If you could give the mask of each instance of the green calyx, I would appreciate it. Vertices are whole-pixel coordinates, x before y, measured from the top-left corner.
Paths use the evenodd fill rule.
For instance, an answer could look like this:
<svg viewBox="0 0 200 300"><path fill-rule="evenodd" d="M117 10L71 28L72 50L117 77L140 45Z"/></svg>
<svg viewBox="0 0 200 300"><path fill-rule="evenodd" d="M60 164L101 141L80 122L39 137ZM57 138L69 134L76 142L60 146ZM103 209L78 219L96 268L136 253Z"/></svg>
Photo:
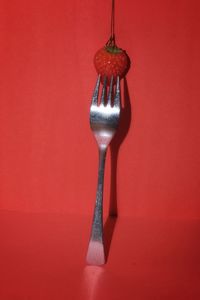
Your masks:
<svg viewBox="0 0 200 300"><path fill-rule="evenodd" d="M124 51L120 48L119 48L115 45L106 45L105 48L106 51L113 54L117 54L122 52Z"/></svg>
<svg viewBox="0 0 200 300"><path fill-rule="evenodd" d="M110 53L113 54L118 54L123 52L123 49L119 48L116 44L115 40L115 36L116 35L112 34L107 42L105 46L105 50Z"/></svg>

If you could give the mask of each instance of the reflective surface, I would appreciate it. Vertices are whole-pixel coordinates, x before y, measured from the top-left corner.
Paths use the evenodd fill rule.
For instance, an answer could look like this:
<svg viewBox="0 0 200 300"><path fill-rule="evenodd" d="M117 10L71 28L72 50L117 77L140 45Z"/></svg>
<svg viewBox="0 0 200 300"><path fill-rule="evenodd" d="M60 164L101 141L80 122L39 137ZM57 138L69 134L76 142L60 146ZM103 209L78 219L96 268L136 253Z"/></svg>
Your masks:
<svg viewBox="0 0 200 300"><path fill-rule="evenodd" d="M120 81L118 76L117 78L116 87L114 91L113 80L112 76L109 88L108 97L107 96L107 89L106 78L104 78L104 82L101 94L100 102L98 98L100 87L100 81L102 77L98 76L97 82L93 93L92 102L90 110L90 125L93 133L96 139L99 151L99 161L98 178L95 207L93 219L91 233L86 260L88 264L95 265L101 265L106 262L103 233L103 195L104 177L104 173L106 154L107 148L111 141L115 133L118 126L120 114Z"/></svg>
<svg viewBox="0 0 200 300"><path fill-rule="evenodd" d="M98 297L99 289L101 285L101 281L103 278L103 274L105 271L106 270L98 266L86 266L83 273L82 283L82 288L86 297L86 299L91 300L93 300L97 298Z"/></svg>
<svg viewBox="0 0 200 300"><path fill-rule="evenodd" d="M175 300L179 299L184 300L200 300L199 276L200 272L200 243L199 239L200 233L200 220L184 219L161 219L145 218L141 219L129 218L119 218L112 241L108 263L104 267L94 266L85 266L85 255L87 248L87 241L83 237L87 236L91 221L90 217L77 215L20 213L14 212L0 212L0 238L1 242L0 253L0 299L5 300L36 300L100 300L104 299L115 300L143 300L150 299Z"/></svg>

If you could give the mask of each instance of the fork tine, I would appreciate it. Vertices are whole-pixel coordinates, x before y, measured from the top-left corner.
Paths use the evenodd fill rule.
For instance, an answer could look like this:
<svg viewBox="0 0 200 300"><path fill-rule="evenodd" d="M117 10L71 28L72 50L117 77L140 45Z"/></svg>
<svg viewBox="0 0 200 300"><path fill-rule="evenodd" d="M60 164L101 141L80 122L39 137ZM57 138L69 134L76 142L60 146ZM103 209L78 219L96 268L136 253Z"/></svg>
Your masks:
<svg viewBox="0 0 200 300"><path fill-rule="evenodd" d="M119 76L117 76L116 91L114 99L114 106L119 107L120 107L120 80Z"/></svg>
<svg viewBox="0 0 200 300"><path fill-rule="evenodd" d="M98 97L99 91L100 80L101 76L99 74L98 77L95 88L93 94L92 99L92 103L93 105L97 105L98 101Z"/></svg>
<svg viewBox="0 0 200 300"><path fill-rule="evenodd" d="M108 97L108 105L111 105L112 95L113 81L113 76L112 76L110 81L110 85Z"/></svg>
<svg viewBox="0 0 200 300"><path fill-rule="evenodd" d="M101 96L101 100L100 104L104 105L105 104L105 100L106 88L107 79L105 75L104 79L102 92Z"/></svg>

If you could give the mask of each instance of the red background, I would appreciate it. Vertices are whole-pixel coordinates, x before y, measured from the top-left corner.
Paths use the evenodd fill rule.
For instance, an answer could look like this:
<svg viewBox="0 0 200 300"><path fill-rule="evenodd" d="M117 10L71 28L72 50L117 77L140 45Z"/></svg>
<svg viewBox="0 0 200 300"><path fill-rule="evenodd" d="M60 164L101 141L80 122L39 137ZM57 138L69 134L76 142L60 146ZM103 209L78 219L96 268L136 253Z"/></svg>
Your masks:
<svg viewBox="0 0 200 300"><path fill-rule="evenodd" d="M14 273L12 259L16 262L23 256L24 250L28 251L26 265L32 258L26 244L20 246L22 250L9 252L11 248L16 250L20 240L39 234L39 238L33 242L33 249L38 249L43 236L39 225L42 220L54 220L51 226L41 229L49 234L54 223L61 245L57 240L51 245L55 251L57 242L61 248L64 231L68 242L73 243L83 269L96 188L98 156L96 144L89 127L89 109L92 92L96 79L96 74L92 62L95 51L104 45L109 37L111 1L97 1L37 0L33 1L19 0L8 1L4 0L1 4L0 13L0 154L0 204L2 225L1 236L10 241L2 250L10 263L5 263L4 270L10 267L9 275ZM156 290L163 290L163 285L159 281L158 272L150 268L156 282L148 283L148 273L142 273L137 255L132 252L137 240L141 261L145 262L145 256L142 249L150 245L152 251L147 256L153 264L157 262L156 257L160 255L159 266L160 262L174 251L179 258L183 245L190 245L181 257L184 262L192 254L195 258L191 270L198 270L199 258L193 254L194 248L198 249L197 237L200 230L199 222L200 212L200 100L199 78L200 74L200 45L199 34L200 25L199 0L146 1L116 1L116 36L118 45L126 50L131 60L131 67L127 77L127 87L121 82L124 111L121 129L112 146L120 150L113 155L117 161L117 190L110 193L110 152L108 153L105 178L105 211L107 215L110 195L116 192L119 218L118 226L114 234L110 255L110 271L114 272L117 260L123 261L117 270L123 274L120 280L122 288L116 291L115 297L111 291L108 299L123 299L123 290L128 292L124 299L145 298L145 287L138 285L131 278L136 274L151 286L152 299L162 299L155 296ZM43 285L34 288L26 278L26 291L9 276L2 290L3 299L10 299L8 290L14 290L13 295L31 292L20 299L31 299L31 293L38 299L46 299ZM139 264L138 268L124 269L122 249L132 246L127 254L131 262L135 261ZM72 283L71 290L55 295L55 299L61 299L70 295L74 299ZM179 284L165 286L166 290L179 294ZM73 250L67 260L71 262L71 270L82 270L78 264L73 265ZM189 289L197 293L196 274L188 277L194 285ZM59 290L64 284L65 275L58 267L58 273L64 277L54 289ZM159 225L163 230L165 243L159 246L156 240L164 237L158 229ZM145 237L146 230L156 238L141 241L141 236ZM165 271L162 278L169 283L172 273ZM105 274L103 283L109 281L112 287L113 276ZM22 283L25 279L28 269L19 271ZM80 282L79 277L72 271L72 282ZM15 245L15 233L9 227L19 227ZM72 228L70 232L65 232L61 225ZM43 267L38 268L48 273L43 259ZM48 296L53 295L46 286L45 290ZM81 245L76 244L80 238L84 240ZM66 217L68 223L64 223L64 215L74 217ZM184 273L180 268L177 277ZM105 297L106 293L95 297ZM44 247L45 254L48 238ZM186 238L182 240L186 229ZM163 300L166 295L160 294ZM170 236L171 230L175 236ZM46 285L51 286L50 281Z"/></svg>

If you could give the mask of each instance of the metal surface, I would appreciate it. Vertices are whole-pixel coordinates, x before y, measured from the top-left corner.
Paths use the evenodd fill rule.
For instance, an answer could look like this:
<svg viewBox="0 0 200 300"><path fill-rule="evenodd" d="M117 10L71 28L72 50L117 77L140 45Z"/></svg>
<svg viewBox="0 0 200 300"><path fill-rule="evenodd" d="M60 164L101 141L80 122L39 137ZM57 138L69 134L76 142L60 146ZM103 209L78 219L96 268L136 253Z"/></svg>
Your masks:
<svg viewBox="0 0 200 300"><path fill-rule="evenodd" d="M99 153L99 161L98 180L96 198L96 202L95 206L90 239L87 256L87 262L90 264L99 265L105 263L105 258L103 238L103 193L104 171L106 155L107 148L111 141L116 131L119 122L120 112L120 80L117 76L115 91L114 90L113 77L111 80L108 94L107 98L107 88L106 79L105 77L100 100L100 102L98 105L98 98L100 86L100 81L101 79L99 75L96 85L92 99L92 103L90 109L90 125L96 139L98 145Z"/></svg>

